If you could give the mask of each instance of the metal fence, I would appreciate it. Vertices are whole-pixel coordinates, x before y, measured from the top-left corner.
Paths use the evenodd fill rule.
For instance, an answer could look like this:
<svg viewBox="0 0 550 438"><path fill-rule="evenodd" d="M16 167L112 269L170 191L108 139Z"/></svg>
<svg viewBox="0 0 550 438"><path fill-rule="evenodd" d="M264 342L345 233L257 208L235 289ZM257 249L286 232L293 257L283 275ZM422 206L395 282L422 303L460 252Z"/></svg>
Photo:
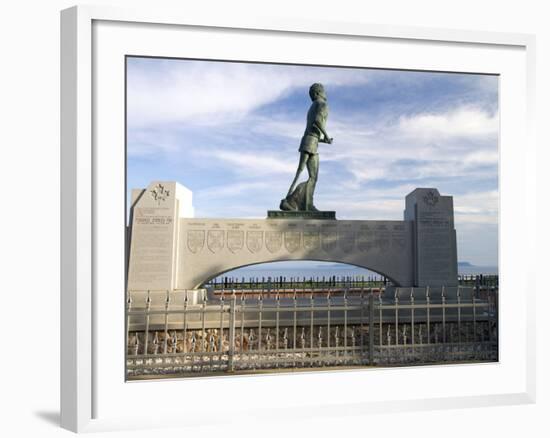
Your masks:
<svg viewBox="0 0 550 438"><path fill-rule="evenodd" d="M473 287L453 288L409 288L336 290L278 290L268 293L258 293L250 290L188 291L129 291L127 301L127 375L130 379L150 376L173 375L189 376L233 372L324 367L398 365L470 361L498 361L498 292L494 290L481 300Z"/></svg>
<svg viewBox="0 0 550 438"><path fill-rule="evenodd" d="M391 285L391 281L387 277L377 274L370 275L359 275L345 276L341 275L321 276L309 277L301 276L278 276L246 277L222 276L213 279L205 286L214 290L228 290L235 289L248 290L253 289L257 290L270 291L285 289L310 289L321 290L330 288L332 290L339 288L342 289L361 289L377 287L387 287ZM485 275L481 274L462 274L457 277L458 284L461 286L472 286L478 289L498 288L499 276L492 274Z"/></svg>

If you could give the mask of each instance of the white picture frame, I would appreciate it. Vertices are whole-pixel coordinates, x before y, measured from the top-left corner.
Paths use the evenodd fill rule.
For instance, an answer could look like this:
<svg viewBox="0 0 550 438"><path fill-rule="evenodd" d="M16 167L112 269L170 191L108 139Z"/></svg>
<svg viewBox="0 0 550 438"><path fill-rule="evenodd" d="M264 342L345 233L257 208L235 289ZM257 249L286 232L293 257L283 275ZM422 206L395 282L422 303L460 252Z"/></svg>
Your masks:
<svg viewBox="0 0 550 438"><path fill-rule="evenodd" d="M278 406L280 418L297 408L307 416L337 415L400 410L466 407L533 402L535 397L534 276L523 255L532 253L536 238L535 211L535 144L533 136L535 36L527 35L334 22L288 21L269 18L231 20L179 11L121 9L80 5L61 12L61 190L61 426L75 432L167 426L188 426L209 421L214 410L218 422L231 422L232 411L212 406L207 415L198 408L208 402L211 391L233 394L236 404L258 391L262 393L263 407ZM501 274L500 330L501 358L499 364L485 364L348 371L137 382L125 382L123 357L124 281L123 253L124 191L119 185L124 179L124 117L120 117L124 102L124 77L120 75L124 54L153 55L164 56L303 62L307 52L307 63L362 66L489 73L501 74L500 249L499 266ZM180 396L172 415L149 400L169 400L176 393ZM306 395L281 404L285 393L298 385ZM260 406L251 406L243 416L261 415ZM194 413L192 420L176 413ZM364 50L370 54L368 62L360 54ZM322 51L312 42L324 43ZM182 388L189 398L181 400ZM523 233L512 232L520 225ZM218 44L222 37L228 46Z"/></svg>

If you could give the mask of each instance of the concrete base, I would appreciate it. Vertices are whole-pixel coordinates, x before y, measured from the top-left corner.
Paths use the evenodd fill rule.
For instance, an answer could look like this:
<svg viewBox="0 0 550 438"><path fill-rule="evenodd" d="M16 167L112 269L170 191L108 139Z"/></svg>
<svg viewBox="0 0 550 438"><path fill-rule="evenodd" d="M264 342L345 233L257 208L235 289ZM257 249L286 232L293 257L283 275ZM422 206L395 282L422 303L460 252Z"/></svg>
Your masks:
<svg viewBox="0 0 550 438"><path fill-rule="evenodd" d="M299 211L301 210L294 211L268 210L267 215L268 219L307 219L326 219L335 220L336 216L334 211Z"/></svg>

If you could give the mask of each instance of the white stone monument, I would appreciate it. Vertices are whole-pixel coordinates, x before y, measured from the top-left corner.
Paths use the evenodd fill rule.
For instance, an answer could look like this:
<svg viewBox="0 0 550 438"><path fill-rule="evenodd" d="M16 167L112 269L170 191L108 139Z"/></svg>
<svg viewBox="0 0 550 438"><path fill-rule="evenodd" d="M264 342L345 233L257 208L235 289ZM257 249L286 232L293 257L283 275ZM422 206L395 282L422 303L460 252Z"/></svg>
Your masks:
<svg viewBox="0 0 550 438"><path fill-rule="evenodd" d="M129 236L129 245L128 290L176 290L176 281L178 262L178 249L176 245L178 239L179 219L193 217L192 194L190 190L175 182L154 181L145 189L134 189L132 193Z"/></svg>
<svg viewBox="0 0 550 438"><path fill-rule="evenodd" d="M453 200L451 196L441 196L437 189L429 189L417 188L406 197L406 208L404 214L405 220L413 223L413 251L414 267L414 285L419 287L428 286L457 286L457 257L456 234L454 227L454 217Z"/></svg>
<svg viewBox="0 0 550 438"><path fill-rule="evenodd" d="M396 286L457 286L456 234L454 228L452 196L441 196L436 189L417 189L407 196L403 221L284 218L251 219L193 218L192 191L174 182L155 181L145 189L133 191L132 199L128 277L128 289L134 291L183 290L196 289L211 279L233 269L259 263L290 260L311 260L341 262L366 268L387 276Z"/></svg>

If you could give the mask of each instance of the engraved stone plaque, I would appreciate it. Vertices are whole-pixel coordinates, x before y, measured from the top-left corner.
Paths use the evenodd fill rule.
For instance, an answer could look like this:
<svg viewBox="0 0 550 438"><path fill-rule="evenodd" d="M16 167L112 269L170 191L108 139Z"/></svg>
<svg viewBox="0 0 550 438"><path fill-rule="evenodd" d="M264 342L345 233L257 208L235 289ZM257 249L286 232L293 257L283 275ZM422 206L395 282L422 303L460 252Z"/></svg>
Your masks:
<svg viewBox="0 0 550 438"><path fill-rule="evenodd" d="M129 274L131 280L129 287L133 289L146 288L156 288L166 284L170 284L170 280L172 265L170 248L173 241L173 218L161 215L166 212L156 209L135 207L134 212L134 218L132 234L131 259Z"/></svg>
<svg viewBox="0 0 550 438"><path fill-rule="evenodd" d="M414 256L416 264L415 283L420 286L437 286L442 285L453 286L457 285L457 257L456 234L453 217L453 202L452 197L440 195L437 189L420 188L407 195L405 217L416 222L414 230L416 244L414 250Z"/></svg>
<svg viewBox="0 0 550 438"><path fill-rule="evenodd" d="M262 248L263 244L263 231L247 231L247 248L248 248L250 252L255 253L259 252Z"/></svg>
<svg viewBox="0 0 550 438"><path fill-rule="evenodd" d="M181 242L185 247L185 252L191 255L193 250L198 253L204 245L204 232L191 233L183 232L180 239L179 228L179 219L185 217L191 217L193 209L191 192L186 188L174 182L160 181L153 181L145 188L132 190L130 224L130 239L128 251L128 263L127 284L128 290L170 290L174 288L176 267L175 262L176 246Z"/></svg>
<svg viewBox="0 0 550 438"><path fill-rule="evenodd" d="M188 248L191 252L195 254L202 250L204 246L205 236L205 230L189 230L187 233L187 244Z"/></svg>
<svg viewBox="0 0 550 438"><path fill-rule="evenodd" d="M269 252L274 253L280 250L282 245L282 232L278 231L266 231L265 236L265 245Z"/></svg>

